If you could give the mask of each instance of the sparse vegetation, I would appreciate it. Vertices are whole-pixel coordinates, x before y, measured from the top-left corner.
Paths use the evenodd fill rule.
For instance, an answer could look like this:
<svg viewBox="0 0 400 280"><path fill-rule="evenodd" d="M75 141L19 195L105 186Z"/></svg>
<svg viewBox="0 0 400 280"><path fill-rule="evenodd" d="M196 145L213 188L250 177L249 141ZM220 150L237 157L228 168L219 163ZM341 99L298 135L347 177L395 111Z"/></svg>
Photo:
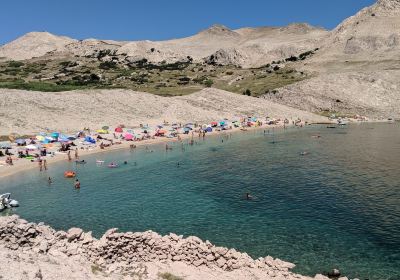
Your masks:
<svg viewBox="0 0 400 280"><path fill-rule="evenodd" d="M213 80L209 79L208 79L203 82L206 87L210 87L214 84Z"/></svg>
<svg viewBox="0 0 400 280"><path fill-rule="evenodd" d="M13 67L16 68L20 67L24 65L24 63L19 61L10 61L8 64L9 67Z"/></svg>
<svg viewBox="0 0 400 280"><path fill-rule="evenodd" d="M243 95L251 96L251 90L247 89L243 92Z"/></svg>
<svg viewBox="0 0 400 280"><path fill-rule="evenodd" d="M97 265L91 265L91 269L92 273L97 275L100 271L101 274L103 271L101 267Z"/></svg>
<svg viewBox="0 0 400 280"><path fill-rule="evenodd" d="M249 90L252 96L258 97L266 92L309 77L283 65L271 64L259 68L245 69L231 65L210 65L192 62L192 58L188 56L187 61L153 63L145 59L131 62L121 59L111 50L103 50L92 56L84 57L67 56L52 60L31 59L18 63L19 67L10 67L10 62L0 62L0 87L18 89L44 91L63 91L94 88L124 88L152 93L163 96L174 96L190 94L206 87L213 87L241 94ZM108 55L112 59L102 60Z"/></svg>
<svg viewBox="0 0 400 280"><path fill-rule="evenodd" d="M113 61L104 61L106 62L101 62L99 66L100 69L107 70L113 69L117 68L117 63Z"/></svg>

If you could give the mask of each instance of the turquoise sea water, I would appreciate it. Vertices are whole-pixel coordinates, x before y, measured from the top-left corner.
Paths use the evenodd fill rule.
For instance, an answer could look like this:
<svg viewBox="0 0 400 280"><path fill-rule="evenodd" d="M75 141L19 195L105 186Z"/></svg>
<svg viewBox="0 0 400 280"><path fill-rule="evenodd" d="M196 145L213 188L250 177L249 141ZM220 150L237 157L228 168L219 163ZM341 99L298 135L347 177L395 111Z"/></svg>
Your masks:
<svg viewBox="0 0 400 280"><path fill-rule="evenodd" d="M116 227L123 231L138 231L153 230L163 234L173 232L187 236L195 235L221 246L233 247L256 257L270 255L296 263L296 272L312 275L338 267L345 275L362 279L400 279L400 126L396 124L363 124L328 130L325 126L271 131L265 135L262 131L233 133L232 137L212 136L204 141L196 138L197 144L191 146L174 143L172 151L166 152L163 145L150 145L151 153L142 146L133 152L126 150L86 157L88 164L79 166L64 162L51 165L49 172L39 174L37 169L0 179L0 192L11 192L22 206L12 211L30 221L42 221L58 229L67 229L74 226L93 231L98 237L109 228ZM73 180L63 178L63 171L76 168L82 185L80 190L73 189ZM121 163L127 159L128 164L115 169L95 165L96 158L109 162L115 160ZM247 191L256 197L252 202L242 198ZM48 175L55 181L50 187L47 183ZM309 151L309 155L301 156L301 151ZM322 138L311 138L319 133Z"/></svg>

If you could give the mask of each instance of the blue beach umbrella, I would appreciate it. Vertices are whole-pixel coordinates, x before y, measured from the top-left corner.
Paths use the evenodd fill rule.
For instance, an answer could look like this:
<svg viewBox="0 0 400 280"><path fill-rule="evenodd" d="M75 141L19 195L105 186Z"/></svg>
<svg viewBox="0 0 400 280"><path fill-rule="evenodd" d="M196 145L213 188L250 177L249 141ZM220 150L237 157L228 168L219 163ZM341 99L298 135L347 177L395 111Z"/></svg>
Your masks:
<svg viewBox="0 0 400 280"><path fill-rule="evenodd" d="M26 140L24 139L17 139L15 142L20 145L26 144Z"/></svg>

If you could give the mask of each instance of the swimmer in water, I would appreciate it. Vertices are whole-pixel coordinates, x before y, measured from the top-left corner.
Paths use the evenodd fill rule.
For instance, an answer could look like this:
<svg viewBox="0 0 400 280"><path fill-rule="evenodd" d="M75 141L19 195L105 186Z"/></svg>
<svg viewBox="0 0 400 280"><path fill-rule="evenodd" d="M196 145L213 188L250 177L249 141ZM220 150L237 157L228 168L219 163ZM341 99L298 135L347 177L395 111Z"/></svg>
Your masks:
<svg viewBox="0 0 400 280"><path fill-rule="evenodd" d="M48 177L48 183L49 185L52 184L52 180L51 177Z"/></svg>
<svg viewBox="0 0 400 280"><path fill-rule="evenodd" d="M124 161L125 166L127 163L127 161Z"/></svg>
<svg viewBox="0 0 400 280"><path fill-rule="evenodd" d="M75 189L80 189L80 183L78 179L77 178L74 185Z"/></svg>
<svg viewBox="0 0 400 280"><path fill-rule="evenodd" d="M247 192L246 195L246 200L251 200L254 198L250 195L251 194Z"/></svg>

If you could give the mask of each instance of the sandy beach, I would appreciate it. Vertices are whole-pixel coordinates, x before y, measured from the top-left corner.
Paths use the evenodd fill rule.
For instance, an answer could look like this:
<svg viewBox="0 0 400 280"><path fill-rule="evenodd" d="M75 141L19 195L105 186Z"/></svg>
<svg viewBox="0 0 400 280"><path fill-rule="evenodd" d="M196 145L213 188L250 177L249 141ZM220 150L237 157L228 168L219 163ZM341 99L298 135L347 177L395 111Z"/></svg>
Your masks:
<svg viewBox="0 0 400 280"><path fill-rule="evenodd" d="M92 146L88 149L77 141L77 146L79 153L79 159L81 160L89 155L106 153L122 149L129 149L133 143L137 148L157 144L177 142L179 141L184 142L188 142L193 137L194 141L198 139L198 133L194 133L194 135L188 134L179 134L180 139L177 138L157 137L140 141L128 141L122 140L120 144L115 144L105 148L106 149L100 149L99 145ZM36 168L39 169L37 162L32 162L29 160L23 159L13 156L13 166L6 165L4 161L0 161L0 178L3 177L13 175L19 172ZM234 133L251 131L253 130L283 128L285 124L281 123L274 125L263 125L255 127L246 127L244 131L243 127L237 128L233 128L229 130L217 131L208 134L206 137L215 137L219 135L223 135L229 133ZM47 160L48 168L51 168L52 163L64 161L67 162L68 158L66 153L56 153L53 155L49 155L42 158ZM102 137L109 138L113 138L113 134L107 134ZM16 148L11 150L13 153L18 148ZM74 152L72 149L72 157Z"/></svg>

